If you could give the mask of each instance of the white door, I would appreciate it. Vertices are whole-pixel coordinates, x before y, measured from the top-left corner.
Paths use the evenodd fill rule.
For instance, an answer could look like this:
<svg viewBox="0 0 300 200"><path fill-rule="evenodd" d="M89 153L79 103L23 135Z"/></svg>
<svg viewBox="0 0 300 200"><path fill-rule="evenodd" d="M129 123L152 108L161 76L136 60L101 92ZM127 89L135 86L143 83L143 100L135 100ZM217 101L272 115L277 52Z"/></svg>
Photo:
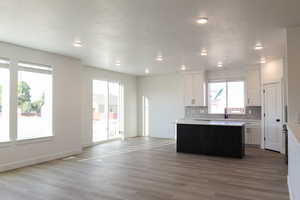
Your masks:
<svg viewBox="0 0 300 200"><path fill-rule="evenodd" d="M281 91L281 87L280 83L276 83L272 84L268 84L264 86L264 120L265 128L264 126L265 132L265 149L273 150L276 151L280 152L281 150L281 143L282 145L281 138L282 116L282 108Z"/></svg>

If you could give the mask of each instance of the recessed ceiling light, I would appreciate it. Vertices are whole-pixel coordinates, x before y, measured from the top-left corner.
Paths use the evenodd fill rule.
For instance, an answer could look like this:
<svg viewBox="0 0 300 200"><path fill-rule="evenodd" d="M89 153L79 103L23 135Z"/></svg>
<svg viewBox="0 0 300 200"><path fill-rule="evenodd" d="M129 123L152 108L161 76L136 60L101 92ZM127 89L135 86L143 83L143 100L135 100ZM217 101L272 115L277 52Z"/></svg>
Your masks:
<svg viewBox="0 0 300 200"><path fill-rule="evenodd" d="M200 17L197 21L198 24L207 24L208 22L208 18L206 17Z"/></svg>
<svg viewBox="0 0 300 200"><path fill-rule="evenodd" d="M206 49L202 49L201 54L201 56L207 56L207 50Z"/></svg>
<svg viewBox="0 0 300 200"><path fill-rule="evenodd" d="M181 70L184 71L186 70L186 66L185 65L181 65Z"/></svg>
<svg viewBox="0 0 300 200"><path fill-rule="evenodd" d="M80 40L76 40L73 44L74 47L82 47L82 42Z"/></svg>
<svg viewBox="0 0 300 200"><path fill-rule="evenodd" d="M150 72L148 68L145 69L145 74L149 74Z"/></svg>
<svg viewBox="0 0 300 200"><path fill-rule="evenodd" d="M223 67L223 63L222 62L218 62L217 66L219 67Z"/></svg>
<svg viewBox="0 0 300 200"><path fill-rule="evenodd" d="M262 50L263 48L262 44L261 43L257 43L254 48L256 50Z"/></svg>
<svg viewBox="0 0 300 200"><path fill-rule="evenodd" d="M159 62L163 61L163 58L160 54L158 57L157 55L156 61L161 61Z"/></svg>

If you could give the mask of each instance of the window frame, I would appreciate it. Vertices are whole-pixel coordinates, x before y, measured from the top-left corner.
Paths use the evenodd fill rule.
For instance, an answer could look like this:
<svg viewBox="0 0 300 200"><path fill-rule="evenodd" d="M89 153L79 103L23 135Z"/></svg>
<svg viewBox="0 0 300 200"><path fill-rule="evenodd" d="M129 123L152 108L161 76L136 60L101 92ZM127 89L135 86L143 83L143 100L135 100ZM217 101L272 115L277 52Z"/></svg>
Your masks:
<svg viewBox="0 0 300 200"><path fill-rule="evenodd" d="M25 144L29 143L42 142L52 140L53 137L55 137L54 124L54 108L53 104L54 100L54 90L53 71L53 67L48 65L32 63L30 62L18 61L16 64L16 86L18 89L19 77L19 72L29 72L41 74L47 74L51 75L51 105L51 135L47 136L42 136L31 138L24 138L18 139L19 132L18 131L18 118L17 114L18 110L18 107L16 107L16 110L13 111L16 112L16 117L15 122L16 120L16 125L15 129L16 131L14 141L16 141L18 145L19 144ZM18 92L16 92L16 99L18 99Z"/></svg>
<svg viewBox="0 0 300 200"><path fill-rule="evenodd" d="M8 139L9 137L8 141L0 141L1 146L9 145L13 140L11 132L11 99L12 101L11 94L12 96L11 89L11 68L10 70L11 61L9 59L0 57L0 68L9 70L8 71L8 89L9 93L8 94Z"/></svg>
<svg viewBox="0 0 300 200"><path fill-rule="evenodd" d="M107 101L109 102L109 83L115 83L119 85L119 98L120 96L119 103L119 110L120 114L119 123L119 130L120 138L109 139L102 141L93 141L94 133L93 121L92 114L89 116L91 116L90 120L92 124L91 133L91 143L95 145L96 144L100 144L111 140L120 139L124 139L125 137L125 95L125 85L123 81L115 80L100 78L92 78L91 81L91 99L92 99L90 103L91 103L91 111L93 114L93 98L94 92L93 94L94 81L102 81L107 82L107 93L108 97ZM109 129L109 121L107 118L107 132ZM109 135L108 131L107 134L108 135Z"/></svg>
<svg viewBox="0 0 300 200"><path fill-rule="evenodd" d="M228 83L231 82L243 82L244 84L244 106L245 110L244 113L229 113L227 114L236 115L244 115L246 114L247 98L247 83L245 79L221 79L219 80L208 80L207 83L207 98L208 114L217 114L215 115L221 114L225 114L225 112L219 113L211 113L209 107L209 100L210 102L209 95L209 84L212 83L226 83L226 107L224 108L228 108Z"/></svg>

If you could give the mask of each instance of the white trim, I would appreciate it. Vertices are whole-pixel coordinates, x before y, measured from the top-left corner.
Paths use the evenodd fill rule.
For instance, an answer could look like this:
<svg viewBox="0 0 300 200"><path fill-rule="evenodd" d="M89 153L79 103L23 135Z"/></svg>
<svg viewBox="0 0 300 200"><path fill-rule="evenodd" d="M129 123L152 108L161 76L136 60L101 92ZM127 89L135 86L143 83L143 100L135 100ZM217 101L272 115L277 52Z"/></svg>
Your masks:
<svg viewBox="0 0 300 200"><path fill-rule="evenodd" d="M110 139L103 141L94 142L89 146L93 146L103 144L109 143L114 141L123 140L122 138L112 138L114 139Z"/></svg>
<svg viewBox="0 0 300 200"><path fill-rule="evenodd" d="M3 66L9 66L11 62L10 59L0 57L0 67Z"/></svg>
<svg viewBox="0 0 300 200"><path fill-rule="evenodd" d="M3 68L8 69L10 65L11 64L8 64L0 63L0 68Z"/></svg>
<svg viewBox="0 0 300 200"><path fill-rule="evenodd" d="M264 83L261 91L262 95L262 123L261 140L261 149L265 149L265 115L264 117L265 109L265 95L264 91L266 86L271 85L278 84L280 86L280 90L281 104L282 108L280 109L281 111L281 126L279 127L282 127L283 123L283 104L282 93L283 95L282 86L282 81L271 81L273 82ZM284 145L283 142L284 142L282 137L280 137L280 153L283 154L285 153Z"/></svg>
<svg viewBox="0 0 300 200"><path fill-rule="evenodd" d="M265 135L264 126L265 128L264 115L264 110L265 112L264 103L264 84L262 84L262 85L261 89L262 88L260 92L261 94L261 143L260 147L261 149L265 149L265 141L264 139Z"/></svg>
<svg viewBox="0 0 300 200"><path fill-rule="evenodd" d="M11 146L11 144L12 146L14 142L12 141L3 141L5 142L0 142L0 148L6 148Z"/></svg>
<svg viewBox="0 0 300 200"><path fill-rule="evenodd" d="M46 71L51 71L53 70L52 66L41 64L37 64L29 62L27 62L19 61L18 63L18 67L25 69L39 70Z"/></svg>
<svg viewBox="0 0 300 200"><path fill-rule="evenodd" d="M16 140L16 144L30 144L34 143L47 142L53 140L54 136L52 135L53 136L48 136L35 138L19 139Z"/></svg>
<svg viewBox="0 0 300 200"><path fill-rule="evenodd" d="M18 68L18 72L22 71L23 72L29 72L36 73L47 74L51 74L52 76L53 72L49 70L44 70L31 68L19 67Z"/></svg>
<svg viewBox="0 0 300 200"><path fill-rule="evenodd" d="M211 113L209 109L209 97L208 99L209 93L208 95L209 89L209 84L212 83L223 83L223 81L226 85L226 108L228 108L228 83L233 82L243 82L244 86L244 113L228 113L226 114L233 115L246 115L246 108L248 104L247 101L248 97L247 92L247 80L239 78L235 79L221 79L211 80L207 80L207 84L206 91L207 100L208 114L225 114L224 112L222 113Z"/></svg>
<svg viewBox="0 0 300 200"><path fill-rule="evenodd" d="M42 70L34 69L30 68L26 68L24 69L18 66L14 69L17 70L13 72L15 76L16 80L17 87L16 89L18 88L19 78L20 78L19 75L20 72L30 72L40 74L49 74L47 75L51 76L51 89L50 93L51 97L51 123L51 131L52 135L50 136L33 138L23 139L18 139L19 132L18 131L18 118L19 120L18 113L18 107L17 102L16 100L14 107L15 105L14 109L10 108L12 110L10 111L14 113L13 118L14 121L15 119L15 127L13 127L15 131L15 133L11 139L12 141L21 142L19 141L32 140L36 140L38 141L45 140L45 138L47 138L55 136L54 127L55 120L54 119L54 80L52 71ZM12 92L10 97L15 97L17 101L18 96L18 94L17 90L15 90L13 94ZM15 81L11 81L9 85L13 85ZM32 143L32 141L30 142L22 142L25 143ZM14 90L9 90L12 91Z"/></svg>
<svg viewBox="0 0 300 200"><path fill-rule="evenodd" d="M293 195L293 194L290 181L289 176L287 176L287 183L289 192L289 196L290 200L294 200Z"/></svg>
<svg viewBox="0 0 300 200"><path fill-rule="evenodd" d="M122 141L126 139L127 138L122 138L123 137L119 138L116 138L108 140L96 142L88 143L83 144L83 146L84 148L91 147L98 145L105 144L116 141ZM133 136L136 137L138 136ZM129 137L132 138L134 137Z"/></svg>
<svg viewBox="0 0 300 200"><path fill-rule="evenodd" d="M0 165L0 172L8 171L11 170L28 166L33 165L34 165L50 161L55 160L69 156L76 155L82 153L82 150L72 150L74 151L69 151L60 153L52 154L38 157L25 160L22 161L12 162L5 164Z"/></svg>
<svg viewBox="0 0 300 200"><path fill-rule="evenodd" d="M93 140L94 134L94 130L92 114L93 114L93 98L94 92L93 94L94 86L94 82L97 81L105 82L107 86L107 107L104 109L107 109L107 138L104 142L113 140L118 139L124 139L125 137L125 130L121 130L121 129L125 129L125 102L125 97L124 95L125 91L125 87L122 81L113 80L99 79L92 79L91 82L91 93L90 95L92 96L91 101L91 113L90 117L91 129L91 140L90 142L85 144L84 146L92 146L95 144L101 143L104 141L98 141L94 142ZM118 109L119 115L119 128L118 133L119 131L119 137L110 139L109 136L109 126L110 128L109 121L109 111L110 91L110 83L119 85L119 105Z"/></svg>

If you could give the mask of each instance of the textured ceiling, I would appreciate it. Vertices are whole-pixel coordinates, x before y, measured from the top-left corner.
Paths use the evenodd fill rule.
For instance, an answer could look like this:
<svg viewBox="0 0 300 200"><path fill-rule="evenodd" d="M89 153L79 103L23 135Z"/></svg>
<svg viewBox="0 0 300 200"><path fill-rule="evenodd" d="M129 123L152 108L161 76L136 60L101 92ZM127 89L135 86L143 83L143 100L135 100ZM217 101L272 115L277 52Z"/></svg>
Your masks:
<svg viewBox="0 0 300 200"><path fill-rule="evenodd" d="M0 2L0 40L24 46L80 58L84 64L116 71L139 75L143 75L145 68L149 68L151 73L157 74L174 72L180 70L180 65L185 64L189 70L204 69L215 69L218 61L222 61L225 67L244 67L258 63L261 55L272 59L282 57L284 53L284 28L300 25L300 0L294 0L7 0ZM207 16L210 22L206 25L200 25L195 22L199 16ZM257 41L261 41L265 48L259 52L252 50ZM72 44L76 39L80 39L83 44L83 48L74 48ZM208 57L200 57L201 48L206 48L208 52ZM160 62L154 60L158 54L162 54L164 61ZM121 66L115 66L116 60L120 60Z"/></svg>

